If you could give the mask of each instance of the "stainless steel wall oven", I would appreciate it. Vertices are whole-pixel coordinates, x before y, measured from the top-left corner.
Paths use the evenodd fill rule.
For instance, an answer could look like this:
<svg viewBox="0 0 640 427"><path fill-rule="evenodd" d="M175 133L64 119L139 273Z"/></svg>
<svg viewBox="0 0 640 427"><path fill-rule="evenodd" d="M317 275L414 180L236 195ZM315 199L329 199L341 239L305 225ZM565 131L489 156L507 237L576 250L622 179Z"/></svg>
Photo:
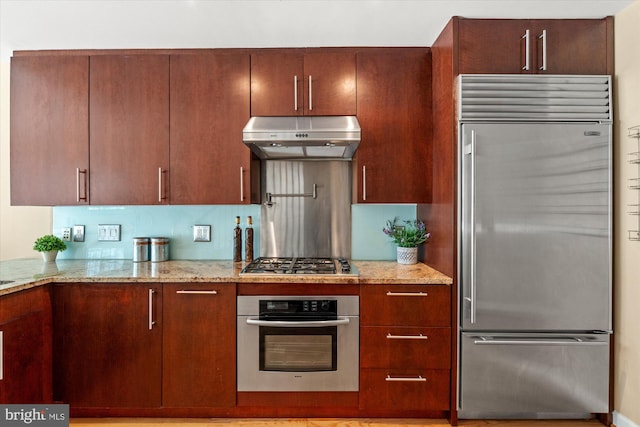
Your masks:
<svg viewBox="0 0 640 427"><path fill-rule="evenodd" d="M359 351L359 296L238 296L237 335L237 381L238 391L358 391Z"/></svg>

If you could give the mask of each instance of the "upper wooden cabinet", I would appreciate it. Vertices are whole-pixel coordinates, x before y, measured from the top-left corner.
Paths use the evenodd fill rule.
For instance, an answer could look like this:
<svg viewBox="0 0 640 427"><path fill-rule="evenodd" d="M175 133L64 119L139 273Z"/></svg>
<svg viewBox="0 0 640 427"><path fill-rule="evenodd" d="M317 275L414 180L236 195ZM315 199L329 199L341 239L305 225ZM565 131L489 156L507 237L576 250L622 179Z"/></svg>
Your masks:
<svg viewBox="0 0 640 427"><path fill-rule="evenodd" d="M292 52L269 52L251 54L251 116L336 115L356 115L356 56L354 52L310 52L306 53Z"/></svg>
<svg viewBox="0 0 640 427"><path fill-rule="evenodd" d="M493 19L472 19L454 18L458 23L459 74L522 73L572 74L612 74L612 18L598 19L527 20Z"/></svg>
<svg viewBox="0 0 640 427"><path fill-rule="evenodd" d="M260 194L251 195L251 152L242 142L242 129L249 119L250 107L250 67L248 54L188 54L171 56L170 109L170 170L171 204L234 204L249 203Z"/></svg>
<svg viewBox="0 0 640 427"><path fill-rule="evenodd" d="M169 202L169 95L169 55L104 55L90 57L90 113L89 118L90 140L90 191L92 204L148 205L165 204Z"/></svg>
<svg viewBox="0 0 640 427"><path fill-rule="evenodd" d="M427 48L388 48L362 52L357 55L358 78L357 83L357 101L358 117L362 130L362 140L357 150L353 167L355 188L354 200L358 202L379 203L429 203L431 198L431 153L432 141L431 88L431 57Z"/></svg>
<svg viewBox="0 0 640 427"><path fill-rule="evenodd" d="M10 117L11 205L72 205L88 203L89 135L88 129L89 99L89 56L26 56L11 58L11 83Z"/></svg>

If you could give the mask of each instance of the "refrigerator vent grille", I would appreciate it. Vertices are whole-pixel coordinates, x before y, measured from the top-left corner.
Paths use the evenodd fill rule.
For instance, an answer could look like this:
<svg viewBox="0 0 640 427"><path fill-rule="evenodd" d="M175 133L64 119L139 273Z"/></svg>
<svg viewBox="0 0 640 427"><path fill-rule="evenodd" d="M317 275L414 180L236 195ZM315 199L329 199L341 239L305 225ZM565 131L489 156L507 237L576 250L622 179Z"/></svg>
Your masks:
<svg viewBox="0 0 640 427"><path fill-rule="evenodd" d="M527 121L612 121L611 81L610 76L538 75L459 75L459 107L458 116L460 121L494 120Z"/></svg>

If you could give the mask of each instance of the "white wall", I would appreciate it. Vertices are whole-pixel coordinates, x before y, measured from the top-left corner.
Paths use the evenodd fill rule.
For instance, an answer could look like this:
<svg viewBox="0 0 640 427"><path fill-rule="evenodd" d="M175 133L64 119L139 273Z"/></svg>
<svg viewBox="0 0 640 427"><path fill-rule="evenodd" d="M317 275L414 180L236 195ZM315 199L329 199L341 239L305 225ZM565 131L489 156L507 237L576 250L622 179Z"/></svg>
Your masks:
<svg viewBox="0 0 640 427"><path fill-rule="evenodd" d="M615 95L617 100L615 108L615 159L616 165L615 182L616 206L615 221L614 271L615 279L615 317L614 321L615 335L615 402L614 407L617 413L623 415L617 422L619 427L636 424L640 426L640 326L638 304L640 300L640 241L628 241L627 230L638 229L638 216L627 215L627 204L638 204L638 192L627 188L628 179L638 175L638 167L627 163L627 152L639 150L635 140L628 137L628 127L640 124L640 32L637 27L640 20L640 1L636 1L615 16L615 50L616 88Z"/></svg>
<svg viewBox="0 0 640 427"><path fill-rule="evenodd" d="M51 207L10 207L10 123L9 119L10 89L10 64L3 61L0 65L0 260L37 257L38 253L32 249L33 243L38 236L51 233L52 221Z"/></svg>

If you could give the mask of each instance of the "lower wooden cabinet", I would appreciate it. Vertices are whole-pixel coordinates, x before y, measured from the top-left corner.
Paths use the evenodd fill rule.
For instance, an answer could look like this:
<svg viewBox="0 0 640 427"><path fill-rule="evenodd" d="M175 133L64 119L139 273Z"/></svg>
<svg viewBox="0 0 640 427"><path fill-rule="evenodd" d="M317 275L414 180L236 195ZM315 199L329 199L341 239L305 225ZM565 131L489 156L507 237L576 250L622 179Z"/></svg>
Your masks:
<svg viewBox="0 0 640 427"><path fill-rule="evenodd" d="M162 401L164 407L233 407L236 402L236 335L235 331L236 309L236 285L231 283L195 284L194 283L163 285L163 346Z"/></svg>
<svg viewBox="0 0 640 427"><path fill-rule="evenodd" d="M54 398L74 407L119 407L142 408L157 407L161 406L162 342L162 286L157 284L135 284L102 283L98 284L64 284L55 286L54 326L55 330L54 375Z"/></svg>
<svg viewBox="0 0 640 427"><path fill-rule="evenodd" d="M361 310L360 345L360 381L359 408L370 416L401 416L403 411L415 414L450 410L451 325L450 312L450 287L442 285L362 285L360 295Z"/></svg>
<svg viewBox="0 0 640 427"><path fill-rule="evenodd" d="M37 404L48 403L52 401L52 388L51 370L52 366L51 333L51 310L49 288L43 287L19 292L0 297L0 382L0 404Z"/></svg>
<svg viewBox="0 0 640 427"><path fill-rule="evenodd" d="M223 283L218 284L100 283L96 284L56 284L54 293L55 345L54 376L55 380L54 399L70 404L72 408L202 408L235 407L236 388L235 299L236 295L235 284Z"/></svg>

